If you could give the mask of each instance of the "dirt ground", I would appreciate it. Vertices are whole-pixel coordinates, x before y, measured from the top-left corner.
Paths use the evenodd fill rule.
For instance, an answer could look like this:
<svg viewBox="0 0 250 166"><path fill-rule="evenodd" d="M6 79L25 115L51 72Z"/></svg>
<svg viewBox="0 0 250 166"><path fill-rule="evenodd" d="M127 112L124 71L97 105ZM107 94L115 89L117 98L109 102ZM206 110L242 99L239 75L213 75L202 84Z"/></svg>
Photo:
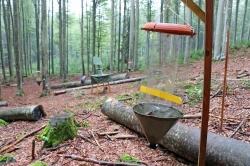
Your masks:
<svg viewBox="0 0 250 166"><path fill-rule="evenodd" d="M20 121L11 123L4 127L0 127L0 148L16 139L22 135L42 126L47 123L49 118L65 111L71 111L75 113L76 120L80 122L83 121L87 126L79 128L79 133L83 135L88 135L91 131L94 133L102 148L85 141L79 137L68 141L60 148L53 150L42 149L42 142L36 141L36 159L44 161L50 165L94 165L92 164L63 158L63 155L76 155L108 161L117 161L120 155L126 153L136 157L140 160L149 163L149 165L190 165L191 163L182 159L167 151L159 148L155 150L149 148L146 139L138 135L124 127L110 120L100 112L100 104L108 97L116 97L125 94L131 94L138 90L136 88L136 83L117 85L112 86L110 93L95 95L91 95L89 90L82 90L71 92L57 96L52 95L40 98L41 89L31 77L24 80L24 85L25 97L19 97L15 96L16 87L2 86L2 92L3 100L8 101L10 107L39 104L43 105L44 109L47 113L47 117L37 122L28 122ZM221 107L221 96L219 95L212 97L209 126L209 131L227 136L231 135L244 118L249 117L238 132L233 137L250 143L250 101L249 76L238 80L236 79L237 71L245 70L250 72L250 49L243 49L236 52L232 52L230 56L228 75L228 94L226 98L225 113L225 119L222 133L219 132L219 119ZM31 161L31 151L32 141L36 136L31 136L16 145L16 149L11 153L15 156L16 162L8 165L28 165ZM188 82L198 82L202 80L203 74L203 61L200 61L186 67L184 66L180 68L180 73L188 74ZM215 94L222 85L224 70L224 61L213 63L212 86L212 95ZM116 140L111 140L105 136L98 136L99 132L112 131L115 129L124 134L129 134L137 136L137 138ZM182 111L186 114L195 114L201 112L202 108L201 102L193 106L185 103L182 107ZM201 119L193 119L191 120L182 120L182 122L190 126L200 127ZM60 81L57 79L52 79L51 85ZM72 80L77 80L77 77L72 77ZM138 73L133 73L132 75L138 75Z"/></svg>

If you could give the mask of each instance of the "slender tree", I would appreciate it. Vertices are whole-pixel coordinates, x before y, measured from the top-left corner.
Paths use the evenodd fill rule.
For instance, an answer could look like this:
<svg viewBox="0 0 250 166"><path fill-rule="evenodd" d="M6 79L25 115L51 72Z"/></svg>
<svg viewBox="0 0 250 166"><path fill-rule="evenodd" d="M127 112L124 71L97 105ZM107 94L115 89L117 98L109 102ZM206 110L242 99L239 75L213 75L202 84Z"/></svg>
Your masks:
<svg viewBox="0 0 250 166"><path fill-rule="evenodd" d="M187 64L189 60L190 54L190 41L191 37L186 37L185 47L184 58L184 64ZM186 9L187 13L187 22L190 23L191 23L191 20L192 14L190 10L191 9Z"/></svg>
<svg viewBox="0 0 250 166"><path fill-rule="evenodd" d="M37 59L37 71L40 71L40 0L33 0L35 9L35 19L36 17L35 21L36 23L35 22L36 26L36 45L37 53L36 51Z"/></svg>
<svg viewBox="0 0 250 166"><path fill-rule="evenodd" d="M110 45L110 70L113 71L113 68L114 64L113 66L114 58L114 37L115 39L114 24L115 19L114 12L114 0L111 0L111 25L110 32L111 36Z"/></svg>
<svg viewBox="0 0 250 166"><path fill-rule="evenodd" d="M47 96L49 92L48 81L48 46L48 35L47 30L48 32L47 23L47 1L43 0L41 4L41 10L42 14L41 21L41 45L42 63L42 89L43 89L41 97L42 96Z"/></svg>
<svg viewBox="0 0 250 166"><path fill-rule="evenodd" d="M6 78L5 65L3 50L2 41L2 6L0 2L0 54L1 58L0 61L1 59L1 64L2 70L3 80L6 81ZM1 91L0 93L0 100L1 98ZM1 89L1 84L0 87Z"/></svg>
<svg viewBox="0 0 250 166"><path fill-rule="evenodd" d="M22 96L24 94L23 90L22 81L22 72L21 63L20 40L20 20L20 1L18 0L13 0L13 13L14 21L13 30L14 44L15 62L16 69L17 85L17 91L16 95L18 96Z"/></svg>
<svg viewBox="0 0 250 166"><path fill-rule="evenodd" d="M82 75L85 75L85 71L84 60L84 0L81 0L81 57L82 71Z"/></svg>
<svg viewBox="0 0 250 166"><path fill-rule="evenodd" d="M243 23L242 27L241 36L241 41L243 41L244 37L245 30L246 20L247 10L248 4L248 0L245 0L244 13L243 17L243 21L242 25Z"/></svg>
<svg viewBox="0 0 250 166"><path fill-rule="evenodd" d="M130 5L130 20L129 25L130 23L129 36L129 54L127 68L129 70L133 69L132 68L131 64L135 62L132 61L132 59L134 55L134 51L135 47L134 49L135 39L134 41L135 37L135 4L134 0L131 0Z"/></svg>
<svg viewBox="0 0 250 166"><path fill-rule="evenodd" d="M51 4L52 2L51 7L51 52L50 50L51 54L51 64L52 74L55 74L54 67L54 0L51 0Z"/></svg>
<svg viewBox="0 0 250 166"><path fill-rule="evenodd" d="M236 3L235 19L234 26L235 30L234 28L234 41L233 39L234 46L236 44L237 40L237 36L238 22L238 18L239 4L240 0L237 0Z"/></svg>

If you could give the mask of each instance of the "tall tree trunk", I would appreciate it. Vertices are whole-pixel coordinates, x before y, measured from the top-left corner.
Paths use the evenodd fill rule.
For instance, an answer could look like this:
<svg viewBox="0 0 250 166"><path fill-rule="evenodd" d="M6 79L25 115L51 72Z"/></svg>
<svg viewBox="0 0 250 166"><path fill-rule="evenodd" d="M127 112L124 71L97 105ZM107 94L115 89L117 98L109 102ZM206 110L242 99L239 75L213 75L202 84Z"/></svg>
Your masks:
<svg viewBox="0 0 250 166"><path fill-rule="evenodd" d="M244 35L246 22L247 9L248 5L248 0L245 0L245 6L244 11L243 22L241 36L241 41L245 40L244 39Z"/></svg>
<svg viewBox="0 0 250 166"><path fill-rule="evenodd" d="M234 41L233 39L234 45L236 45L237 39L237 30L238 26L237 28L238 24L238 18L239 4L240 0L237 0L236 3L235 19L235 24L234 29L235 27L234 32Z"/></svg>
<svg viewBox="0 0 250 166"><path fill-rule="evenodd" d="M221 46L223 35L223 29L224 17L223 19L224 15L223 17L224 14L225 0L220 0L218 4L217 21L216 23L217 27L216 25L215 37L214 52L214 56L213 56L215 60L219 60L221 58L222 44Z"/></svg>
<svg viewBox="0 0 250 166"><path fill-rule="evenodd" d="M128 31L127 16L127 0L124 0L123 16L123 28L122 37L123 35L122 42L122 53L121 57L122 55L121 60L121 71L125 70L124 69L124 66L125 58L127 54L127 41L128 37L127 39L128 34L127 29Z"/></svg>
<svg viewBox="0 0 250 166"><path fill-rule="evenodd" d="M55 74L54 69L54 2L53 4L54 0L51 0L52 5L51 7L52 11L51 16L51 64L52 74Z"/></svg>
<svg viewBox="0 0 250 166"><path fill-rule="evenodd" d="M81 57L82 71L82 75L85 75L85 71L84 60L84 0L81 0Z"/></svg>
<svg viewBox="0 0 250 166"><path fill-rule="evenodd" d="M37 57L37 71L40 71L40 0L34 0L35 11L36 29L36 43L37 53L36 51Z"/></svg>
<svg viewBox="0 0 250 166"><path fill-rule="evenodd" d="M189 62L190 54L190 41L191 37L186 37L185 49L184 58L184 64L187 64ZM192 14L190 10L191 9L186 9L187 13L187 22L190 23L191 23L191 20Z"/></svg>
<svg viewBox="0 0 250 166"><path fill-rule="evenodd" d="M62 79L63 75L63 32L62 28L63 30L62 17L62 0L58 0L59 8L59 51L60 57L59 55L60 67L60 76Z"/></svg>
<svg viewBox="0 0 250 166"><path fill-rule="evenodd" d="M114 15L114 0L111 0L111 25L110 32L111 36L110 45L110 70L113 71L113 67L114 55L114 36L115 38L114 31L114 18L115 20Z"/></svg>
<svg viewBox="0 0 250 166"><path fill-rule="evenodd" d="M92 8L92 57L97 55L95 55L96 43L96 14L97 0L91 0L93 1ZM92 59L93 61L93 58Z"/></svg>
<svg viewBox="0 0 250 166"><path fill-rule="evenodd" d="M10 15L11 11L8 9L8 5L6 7L5 2L5 0L2 0L3 13L5 28L6 40L8 55L9 72L10 76L10 80L12 81L14 76L14 62L13 58L14 60L13 53L13 35L11 29L12 29L11 26L12 21L11 20L11 13ZM8 2L7 0L7 3L8 4L11 4L9 3Z"/></svg>
<svg viewBox="0 0 250 166"><path fill-rule="evenodd" d="M134 48L134 69L137 70L138 68L138 61L139 57L138 53L139 37L139 20L140 16L139 9L139 0L136 0L136 4L135 17L135 39L134 43L135 41Z"/></svg>
<svg viewBox="0 0 250 166"><path fill-rule="evenodd" d="M150 41L150 33L148 32L147 31L146 44L147 42L146 47L146 65L149 66L149 61L150 57L149 53ZM148 0L147 3L147 22L150 22L151 20L151 12L152 4L152 0Z"/></svg>
<svg viewBox="0 0 250 166"><path fill-rule="evenodd" d="M41 4L42 5L41 8L42 15L41 20L41 44L42 50L41 48L42 58L42 85L43 87L42 96L47 96L49 92L48 81L48 48L48 44L47 21L47 1L43 0Z"/></svg>
<svg viewBox="0 0 250 166"><path fill-rule="evenodd" d="M13 0L13 7L14 23L13 28L14 46L15 60L16 68L17 86L17 91L16 95L18 96L22 96L23 94L22 77L21 61L20 42L20 7L20 1L18 0Z"/></svg>
<svg viewBox="0 0 250 166"><path fill-rule="evenodd" d="M118 61L117 64L118 65L117 68L119 73L121 71L120 67L121 59L121 0L119 0L119 11L118 26L118 53L117 58L118 56L117 61Z"/></svg>
<svg viewBox="0 0 250 166"><path fill-rule="evenodd" d="M134 0L131 0L130 5L131 5L130 8L130 22L129 37L129 53L128 62L127 69L130 70L132 69L132 66L131 66L134 62L133 63L132 59L134 55L134 51L135 47L134 49L135 39L134 41L135 37L135 4Z"/></svg>
<svg viewBox="0 0 250 166"><path fill-rule="evenodd" d="M87 34L87 72L89 76L90 73L90 14L88 12L88 4L87 2L89 1L86 1L86 15L87 29L86 28Z"/></svg>
<svg viewBox="0 0 250 166"><path fill-rule="evenodd" d="M2 6L0 2L0 52L1 60L0 58L1 62L2 72L4 83L6 80L5 64L3 51L2 40ZM1 98L1 91L0 93L0 100ZM0 86L1 89L1 85ZM0 83L1 84L1 81Z"/></svg>
<svg viewBox="0 0 250 166"><path fill-rule="evenodd" d="M63 0L63 5L62 9L63 8L62 25L63 25L62 28L62 52L63 58L62 56L63 62L63 80L66 81L67 77L66 61L66 54L67 48L66 50L67 45L66 40L66 0Z"/></svg>

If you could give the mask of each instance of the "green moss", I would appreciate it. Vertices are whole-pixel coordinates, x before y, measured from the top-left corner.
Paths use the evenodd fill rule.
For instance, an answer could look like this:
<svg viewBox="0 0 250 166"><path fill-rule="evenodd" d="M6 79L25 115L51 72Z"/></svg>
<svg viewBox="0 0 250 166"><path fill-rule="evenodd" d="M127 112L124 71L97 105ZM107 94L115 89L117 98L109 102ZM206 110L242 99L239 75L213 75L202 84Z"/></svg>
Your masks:
<svg viewBox="0 0 250 166"><path fill-rule="evenodd" d="M0 165L6 164L12 162L16 161L15 160L14 157L10 154L3 154L5 155L0 155Z"/></svg>
<svg viewBox="0 0 250 166"><path fill-rule="evenodd" d="M139 159L126 153L125 153L123 154L119 157L119 158L121 162L134 163L138 163L139 161Z"/></svg>
<svg viewBox="0 0 250 166"><path fill-rule="evenodd" d="M0 127L8 125L9 124L5 121L1 119L0 120Z"/></svg>
<svg viewBox="0 0 250 166"><path fill-rule="evenodd" d="M30 166L46 166L48 165L44 162L38 160L34 162L29 165Z"/></svg>
<svg viewBox="0 0 250 166"><path fill-rule="evenodd" d="M39 136L40 139L44 141L44 146L47 147L55 147L61 143L67 140L72 139L77 135L77 128L73 116L68 114L66 114L63 116L55 117L51 119L46 127Z"/></svg>

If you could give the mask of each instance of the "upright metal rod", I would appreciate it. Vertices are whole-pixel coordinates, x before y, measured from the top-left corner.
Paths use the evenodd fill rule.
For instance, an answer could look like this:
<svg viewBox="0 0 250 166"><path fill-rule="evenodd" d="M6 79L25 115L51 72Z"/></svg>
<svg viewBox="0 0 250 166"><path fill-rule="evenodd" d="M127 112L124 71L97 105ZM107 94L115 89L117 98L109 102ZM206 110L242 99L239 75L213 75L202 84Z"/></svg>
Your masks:
<svg viewBox="0 0 250 166"><path fill-rule="evenodd" d="M201 130L200 141L199 156L198 165L201 166L205 166L206 156L207 139L208 127L209 116L210 100L210 93L211 79L212 59L212 55L213 35L213 10L214 0L206 0L206 14L205 19L206 17L205 28L205 49L204 70L204 81L203 100L203 104L202 119Z"/></svg>
<svg viewBox="0 0 250 166"><path fill-rule="evenodd" d="M225 61L224 76L223 85L223 89L222 104L221 112L220 127L220 132L222 132L223 128L224 113L225 105L225 100L227 88L227 73L228 67L229 51L229 46L230 34L228 29L227 34L227 41L226 46Z"/></svg>

